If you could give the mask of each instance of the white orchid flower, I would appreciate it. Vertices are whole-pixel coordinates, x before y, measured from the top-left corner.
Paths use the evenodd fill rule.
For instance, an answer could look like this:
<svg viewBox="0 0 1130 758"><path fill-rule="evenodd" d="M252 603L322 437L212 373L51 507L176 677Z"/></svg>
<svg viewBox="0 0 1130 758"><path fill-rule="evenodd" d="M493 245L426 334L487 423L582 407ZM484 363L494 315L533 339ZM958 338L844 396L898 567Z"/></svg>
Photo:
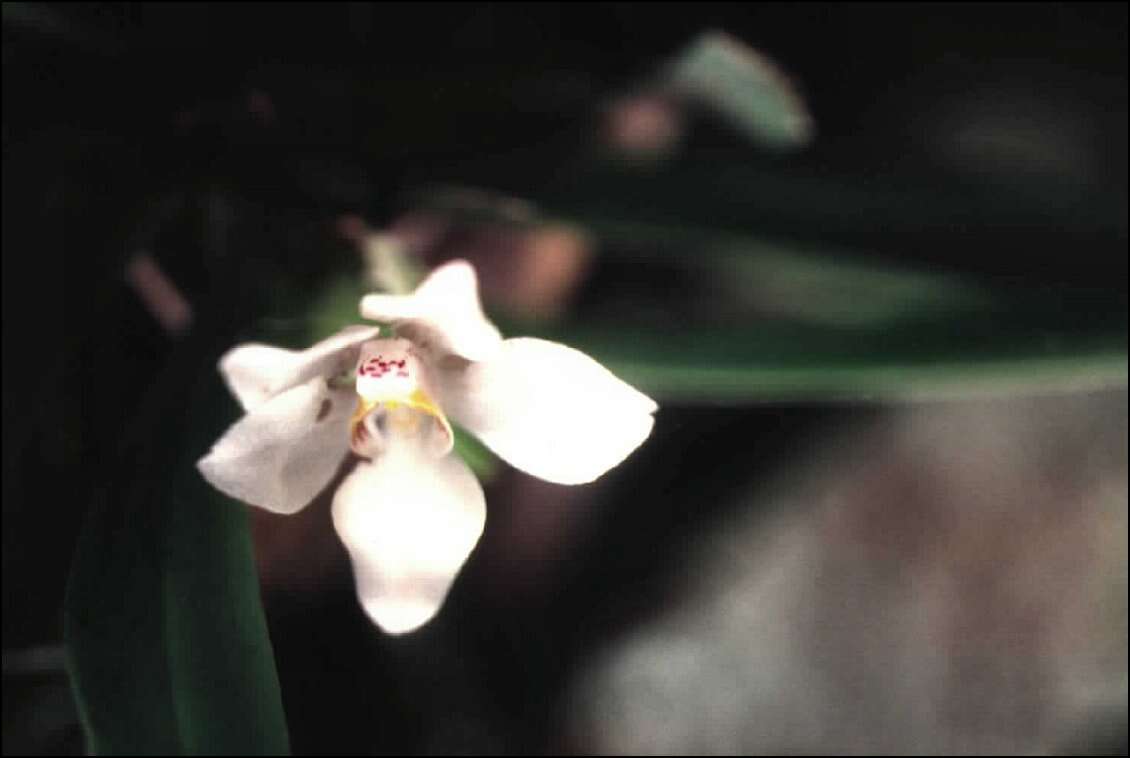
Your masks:
<svg viewBox="0 0 1130 758"><path fill-rule="evenodd" d="M560 344L532 338L504 339L482 313L473 267L458 260L436 270L410 295L367 295L360 304L363 317L392 324L396 336L382 339L378 327L352 326L300 353L256 343L237 346L220 359L219 370L246 412L197 464L210 484L234 498L284 515L298 512L326 487L351 450L361 459L337 489L332 506L333 525L351 555L360 604L376 624L392 635L412 631L434 616L483 530L486 503L480 484L459 456L452 454L453 436L449 418L480 438L494 452L520 470L554 483L588 483L618 464L650 435L656 404L583 353Z"/></svg>

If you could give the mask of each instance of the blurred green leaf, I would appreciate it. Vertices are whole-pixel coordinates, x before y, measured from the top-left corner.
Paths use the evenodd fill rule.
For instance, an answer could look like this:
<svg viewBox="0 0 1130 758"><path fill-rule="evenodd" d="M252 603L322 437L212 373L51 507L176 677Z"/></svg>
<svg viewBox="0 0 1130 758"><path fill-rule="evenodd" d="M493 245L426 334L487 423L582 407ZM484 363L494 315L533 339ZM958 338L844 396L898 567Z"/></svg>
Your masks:
<svg viewBox="0 0 1130 758"><path fill-rule="evenodd" d="M70 674L92 754L278 754L288 752L287 731L273 656L261 604L245 509L215 494L197 473L193 459L171 462L156 452L139 451L133 469L127 468L90 509L72 566L65 608L65 628ZM179 455L201 453L221 430L231 402L221 401L222 383L209 377L207 402L196 402L193 431ZM170 414L160 433L175 433L177 414Z"/></svg>
<svg viewBox="0 0 1130 758"><path fill-rule="evenodd" d="M557 179L537 196L542 212L525 223L568 222L588 230L605 255L590 286L585 323L549 330L538 324L504 326L504 333L541 335L584 349L645 390L670 400L701 402L753 402L761 400L905 399L987 392L1033 392L1126 385L1125 203L1107 194L1035 184L1011 193L992 187L931 186L888 180L866 182L697 158L657 169L621 166L588 167ZM418 194L422 204L469 224L509 224L511 219L485 217L486 202L462 209L457 192Z"/></svg>
<svg viewBox="0 0 1130 758"><path fill-rule="evenodd" d="M770 164L730 151L704 151L656 167L629 163L575 163L537 183L516 171L492 184L497 198L523 197L544 218L580 225L605 244L605 251L620 256L661 249L676 257L699 257L764 244L796 247L810 253L900 270L963 273L982 279L1056 287L1084 286L1126 297L1126 195L1096 187L1027 179L1016 184L974 183L895 172L840 172L824 167ZM461 173L452 168L446 184L418 177L420 189L405 196L419 206L455 215L473 222L514 223L501 212L502 202L459 205L481 167L467 167ZM453 183L464 186L462 193L450 191Z"/></svg>
<svg viewBox="0 0 1130 758"><path fill-rule="evenodd" d="M454 440L454 452L461 457L481 481L488 482L492 480L498 472L499 462L495 455L475 437L460 427L453 424Z"/></svg>
<svg viewBox="0 0 1130 758"><path fill-rule="evenodd" d="M359 304L362 297L374 289L367 287L361 273L332 277L316 295L305 313L303 334L298 343L291 347L302 349L334 334L347 325L366 323L362 318L359 311Z"/></svg>
<svg viewBox="0 0 1130 758"><path fill-rule="evenodd" d="M1126 386L1127 356L1124 338L1102 335L1091 338L1046 333L981 335L952 333L948 336L926 327L917 336L914 329L861 334L767 322L754 328L708 329L682 331L578 327L538 335L563 341L594 356L618 375L661 400L696 404L724 402L921 400L999 393L1042 392Z"/></svg>
<svg viewBox="0 0 1130 758"><path fill-rule="evenodd" d="M992 288L973 279L951 273L922 271L861 260L847 251L791 241L721 235L682 242L697 254L676 257L671 248L681 242L678 234L668 234L645 249L635 248L632 257L640 266L679 270L683 286L698 281L710 292L691 293L701 301L695 307L727 321L745 320L752 324L775 319L847 329L889 327L902 322L959 318L991 309L997 304Z"/></svg>

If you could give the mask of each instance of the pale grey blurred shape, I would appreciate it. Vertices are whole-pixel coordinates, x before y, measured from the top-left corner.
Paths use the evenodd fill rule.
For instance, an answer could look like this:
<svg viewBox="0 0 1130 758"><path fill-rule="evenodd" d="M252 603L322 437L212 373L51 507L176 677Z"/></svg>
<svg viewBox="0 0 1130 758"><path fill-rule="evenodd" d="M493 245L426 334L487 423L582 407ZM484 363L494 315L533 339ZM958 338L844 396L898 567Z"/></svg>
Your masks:
<svg viewBox="0 0 1130 758"><path fill-rule="evenodd" d="M803 148L811 142L815 131L814 122L798 86L779 64L765 54L737 38L719 30L710 30L699 33L667 66L663 87L692 102L699 103L720 114L756 145L772 150L787 151Z"/></svg>
<svg viewBox="0 0 1130 758"><path fill-rule="evenodd" d="M685 582L662 617L598 656L572 687L565 738L581 752L670 754L767 753L1040 753L1086 749L1105 740L1124 741L1127 700L1127 404L1125 391L1090 395L938 404L891 411L872 425L815 446L773 485L754 488L742 515L719 524L685 558Z"/></svg>

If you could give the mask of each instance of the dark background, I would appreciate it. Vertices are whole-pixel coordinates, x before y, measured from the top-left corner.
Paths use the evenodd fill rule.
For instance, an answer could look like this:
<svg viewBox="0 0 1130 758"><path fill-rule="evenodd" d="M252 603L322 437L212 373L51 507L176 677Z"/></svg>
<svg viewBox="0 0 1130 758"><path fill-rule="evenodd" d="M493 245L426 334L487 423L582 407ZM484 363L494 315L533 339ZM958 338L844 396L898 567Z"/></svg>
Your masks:
<svg viewBox="0 0 1130 758"><path fill-rule="evenodd" d="M409 206L413 190L431 181L460 180L521 194L544 192L592 145L607 100L630 89L702 29L721 28L777 59L803 87L817 124L817 141L798 157L762 159L768 176L820 176L855 187L909 185L1038 197L1047 192L1080 211L1058 236L976 222L939 240L896 227L900 246L879 251L915 265L1041 288L1069 285L1079 297L1126 304L1126 4L361 4L5 4L3 8L3 425L3 645L8 652L61 641L61 601L71 553L91 493L125 487L137 447L177 448L163 432L161 399L209 371L217 352L354 259L334 227L341 213L357 213L378 227ZM654 440L591 497L608 510L550 584L508 597L482 590L493 582L489 554L473 558L444 616L419 635L397 641L379 637L357 609L346 572L326 589L266 603L295 752L418 752L460 745L507 752L568 750L556 723L562 681L595 647L661 610L675 572L669 557L724 514L727 493L774 467L818 431L868 419L874 408L773 406L756 408L664 408ZM160 331L122 279L126 257L150 249L196 308L198 318L189 336L175 341ZM1012 126L1045 120L1011 151L978 154L946 139L971 106L1008 102ZM687 153L720 162L746 149L732 132L707 122L691 136ZM12 749L77 752L81 743L75 723L41 742ZM603 263L581 303L596 302L628 274ZM31 694L5 667L5 728ZM1073 319L1118 320L1105 305ZM506 476L487 497L506 509ZM857 238L891 238L861 220Z"/></svg>

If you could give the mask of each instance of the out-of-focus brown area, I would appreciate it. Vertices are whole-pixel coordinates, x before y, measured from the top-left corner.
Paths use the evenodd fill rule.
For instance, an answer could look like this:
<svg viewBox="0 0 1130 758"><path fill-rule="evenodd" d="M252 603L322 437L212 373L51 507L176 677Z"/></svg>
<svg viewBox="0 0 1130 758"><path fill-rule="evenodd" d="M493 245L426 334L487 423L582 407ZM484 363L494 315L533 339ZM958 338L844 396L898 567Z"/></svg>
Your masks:
<svg viewBox="0 0 1130 758"><path fill-rule="evenodd" d="M713 526L684 557L683 580L660 616L610 647L576 684L567 729L578 751L606 753L1051 753L1114 750L1125 737L1111 721L1127 704L1127 408L1125 392L946 404L888 412L876 422L801 453L776 482L749 491L747 513Z"/></svg>
<svg viewBox="0 0 1130 758"><path fill-rule="evenodd" d="M474 265L479 276L482 299L493 311L529 319L551 319L562 314L583 282L593 259L593 243L581 229L559 223L527 223L510 225L471 223L462 223L440 214L414 213L397 219L389 230L398 237L431 268L453 258L464 258Z"/></svg>

